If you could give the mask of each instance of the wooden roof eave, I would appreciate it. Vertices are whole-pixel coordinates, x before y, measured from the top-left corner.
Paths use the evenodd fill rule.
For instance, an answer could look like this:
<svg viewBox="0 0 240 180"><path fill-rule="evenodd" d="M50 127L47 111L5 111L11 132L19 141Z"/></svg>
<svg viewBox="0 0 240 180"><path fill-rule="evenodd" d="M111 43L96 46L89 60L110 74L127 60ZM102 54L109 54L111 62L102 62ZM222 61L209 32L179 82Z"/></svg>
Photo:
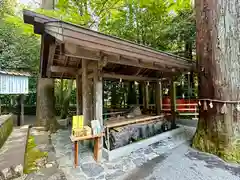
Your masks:
<svg viewBox="0 0 240 180"><path fill-rule="evenodd" d="M147 69L152 69L156 70L160 72L168 72L172 74L176 74L175 70L178 72L184 72L194 70L195 66L194 63L187 60L178 56L169 54L164 52L160 52L144 46L136 44L132 42L118 38L107 35L94 31L52 18L30 11L24 9L24 22L30 24L34 25L34 32L42 35L47 34L55 38L57 42L64 43L66 48L70 44L80 46L84 49L78 49L78 52L82 52L80 56L70 52L66 51L65 56L79 58L82 54L83 56L79 59L86 58L86 54L90 60L99 60L102 55L107 55L108 63L118 64L122 65L133 66L140 68ZM92 54L88 54L89 50L95 53ZM45 56L46 63L49 63ZM41 71L48 71L49 68Z"/></svg>
<svg viewBox="0 0 240 180"><path fill-rule="evenodd" d="M152 50L149 50L140 46L137 48L127 44L126 42L116 42L113 40L105 39L102 37L97 37L96 35L88 34L85 32L78 32L77 29L71 29L68 24L64 24L60 25L59 22L52 22L46 24L45 29L46 32L54 37L58 40L64 42L72 43L78 45L101 51L106 51L120 55L127 56L131 58L135 58L140 59L144 61L152 62L161 64L163 66L168 67L167 66L175 68L188 69L188 70L192 69L192 64L185 60L179 57L162 55L157 52L152 52Z"/></svg>

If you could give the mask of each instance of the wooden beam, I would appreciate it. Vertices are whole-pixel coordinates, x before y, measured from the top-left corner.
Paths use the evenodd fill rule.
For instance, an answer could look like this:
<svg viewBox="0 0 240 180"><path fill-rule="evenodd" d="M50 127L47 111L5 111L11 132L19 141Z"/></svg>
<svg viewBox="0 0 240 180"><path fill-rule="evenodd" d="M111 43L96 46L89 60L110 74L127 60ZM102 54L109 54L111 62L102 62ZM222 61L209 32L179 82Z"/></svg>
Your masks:
<svg viewBox="0 0 240 180"><path fill-rule="evenodd" d="M94 76L93 80L94 84L94 95L93 93L94 101L94 119L99 120L101 126L103 127L103 84L101 75L100 70L102 68L96 67L94 71ZM101 158L102 153L103 139L101 138L99 145L100 145L99 149L100 149L98 153L99 158Z"/></svg>
<svg viewBox="0 0 240 180"><path fill-rule="evenodd" d="M109 63L125 65L130 66L142 68L146 68L160 71L165 72L172 72L177 71L176 68L166 67L159 63L149 62L145 62L142 60L135 58L128 58L124 56L117 55L113 55L108 53L102 52L102 53L105 59L104 64ZM68 57L72 57L82 59L84 59L98 61L101 59L101 56L95 55L95 56L91 54L89 57L88 53L85 53L85 56L79 52L84 51L84 49L80 49L74 54L63 54ZM92 67L90 64L90 68L92 69Z"/></svg>
<svg viewBox="0 0 240 180"><path fill-rule="evenodd" d="M102 63L105 63L104 67L108 63L118 64L136 67L142 68L146 68L156 70L163 72L171 72L169 73L180 71L185 71L185 69L183 69L179 70L179 69L164 65L163 63L154 62L150 62L139 59L132 57L127 57L123 55L120 55L109 52L101 51L96 51L98 52L88 50L87 48L84 48L80 46L74 45L76 47L71 49L75 49L77 50L72 50L70 54L68 50L65 54L62 55L65 56L75 58L91 60L96 61L102 61ZM89 69L93 69L94 65L94 62L90 62L89 65ZM66 43L69 44L71 43Z"/></svg>
<svg viewBox="0 0 240 180"><path fill-rule="evenodd" d="M24 94L20 95L21 100L20 98L21 108L21 126L25 125L24 124L24 95L22 95Z"/></svg>
<svg viewBox="0 0 240 180"><path fill-rule="evenodd" d="M82 61L82 101L84 121L84 125L90 125L90 120L89 103L89 93L90 95L89 82L87 76L87 61L88 60L84 59Z"/></svg>
<svg viewBox="0 0 240 180"><path fill-rule="evenodd" d="M163 107L163 103L162 105L163 101L163 94L162 81L159 81L160 95L160 112L162 112Z"/></svg>
<svg viewBox="0 0 240 180"><path fill-rule="evenodd" d="M50 72L66 73L67 73L75 75L80 74L82 73L82 69L68 67L60 66L51 66L50 68Z"/></svg>
<svg viewBox="0 0 240 180"><path fill-rule="evenodd" d="M145 92L144 96L145 100L145 106L144 104L145 108L145 109L149 109L149 84L148 83L149 82L145 83Z"/></svg>
<svg viewBox="0 0 240 180"><path fill-rule="evenodd" d="M192 68L190 63L183 58L177 56L159 52L139 45L122 40L117 39L87 30L64 23L55 22L51 22L46 25L44 30L53 36L62 40L64 39L64 42L67 42L80 45L91 48L101 51L106 51L111 52L116 54L125 55L130 57L134 57L148 61L156 61L160 63L175 67L184 68ZM63 29L62 33L57 29ZM60 36L62 37L57 37Z"/></svg>
<svg viewBox="0 0 240 180"><path fill-rule="evenodd" d="M81 115L82 113L82 86L81 79L81 75L77 75L76 78L76 95L77 111L77 115Z"/></svg>
<svg viewBox="0 0 240 180"><path fill-rule="evenodd" d="M146 77L131 75L126 75L111 73L102 73L102 77L106 79L120 79L134 81L134 80L137 81L149 81L149 82L151 81L166 80L166 78L156 78ZM94 77L94 73L90 73L88 76L88 79L92 79Z"/></svg>
<svg viewBox="0 0 240 180"><path fill-rule="evenodd" d="M175 83L174 79L172 79L171 84L170 90L171 106L172 122L172 128L175 128L176 126L176 117L177 119L176 112L176 81Z"/></svg>
<svg viewBox="0 0 240 180"><path fill-rule="evenodd" d="M49 78L51 74L51 70L50 72L49 69L53 64L53 61L56 48L56 44L55 43L51 43L49 46L49 52L48 59L47 70L47 74L48 78Z"/></svg>
<svg viewBox="0 0 240 180"><path fill-rule="evenodd" d="M97 60L95 61L100 60L92 57L91 57L80 55L79 55L65 54L67 53L63 54L68 57L78 58L80 59L93 60Z"/></svg>
<svg viewBox="0 0 240 180"><path fill-rule="evenodd" d="M125 75L123 75L112 73L103 73L103 77L109 79L121 79L126 80L130 80L134 81L132 80L139 81L156 81L160 79L158 78L143 77L139 76Z"/></svg>
<svg viewBox="0 0 240 180"><path fill-rule="evenodd" d="M75 72L78 72L78 69L76 68L67 67L59 66L51 66L50 68L50 72L58 72L65 73L74 74L78 74Z"/></svg>
<svg viewBox="0 0 240 180"><path fill-rule="evenodd" d="M64 62L64 66L66 66L68 62L68 57L65 57ZM61 80L64 74L64 71L61 75Z"/></svg>
<svg viewBox="0 0 240 180"><path fill-rule="evenodd" d="M161 81L157 81L156 84L156 105L157 115L160 115L161 113L162 107L161 103L162 105L162 92L161 85Z"/></svg>

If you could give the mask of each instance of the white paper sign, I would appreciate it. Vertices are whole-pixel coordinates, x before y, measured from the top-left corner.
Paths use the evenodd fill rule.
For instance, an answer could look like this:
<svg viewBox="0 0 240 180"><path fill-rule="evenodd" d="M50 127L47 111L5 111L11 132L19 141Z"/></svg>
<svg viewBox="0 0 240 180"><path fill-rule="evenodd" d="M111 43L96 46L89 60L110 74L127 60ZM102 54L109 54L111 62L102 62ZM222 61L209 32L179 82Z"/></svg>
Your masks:
<svg viewBox="0 0 240 180"><path fill-rule="evenodd" d="M8 75L0 74L0 94L28 94L29 89L28 86L28 77L26 76L20 76Z"/></svg>

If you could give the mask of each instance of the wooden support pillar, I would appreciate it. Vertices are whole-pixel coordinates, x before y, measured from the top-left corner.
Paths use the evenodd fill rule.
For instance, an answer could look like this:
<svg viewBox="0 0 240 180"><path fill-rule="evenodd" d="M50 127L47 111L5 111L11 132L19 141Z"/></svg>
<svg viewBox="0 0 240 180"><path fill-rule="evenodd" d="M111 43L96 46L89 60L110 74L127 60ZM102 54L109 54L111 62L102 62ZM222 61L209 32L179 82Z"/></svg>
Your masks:
<svg viewBox="0 0 240 180"><path fill-rule="evenodd" d="M171 106L172 122L172 128L175 128L176 126L176 116L177 118L176 113L176 81L175 83L173 79L171 82L170 92L171 100Z"/></svg>
<svg viewBox="0 0 240 180"><path fill-rule="evenodd" d="M81 115L82 113L82 86L81 77L82 76L78 75L76 77L76 95L77 111L77 115Z"/></svg>
<svg viewBox="0 0 240 180"><path fill-rule="evenodd" d="M144 101L145 105L144 103L144 109L149 109L149 83L145 83L144 86Z"/></svg>
<svg viewBox="0 0 240 180"><path fill-rule="evenodd" d="M163 107L163 92L162 83L163 82L159 81L159 85L158 85L160 89L160 111L162 111Z"/></svg>
<svg viewBox="0 0 240 180"><path fill-rule="evenodd" d="M89 86L89 83L87 73L87 61L88 60L84 59L82 61L82 103L83 113L84 121L84 125L90 125L90 117L89 100L89 96L91 93Z"/></svg>
<svg viewBox="0 0 240 180"><path fill-rule="evenodd" d="M94 118L97 120L99 120L101 126L103 127L103 82L101 74L101 69L96 68L94 71L94 77L93 82L94 86L93 90L94 88L93 98L94 96ZM95 142L95 146L98 145L97 149L96 147L94 148L99 150L97 151L99 160L101 159L102 155L103 138L97 140L101 142Z"/></svg>
<svg viewBox="0 0 240 180"><path fill-rule="evenodd" d="M19 96L22 96L20 97L21 99L20 98L21 108L21 125L24 125L24 95L23 94Z"/></svg>
<svg viewBox="0 0 240 180"><path fill-rule="evenodd" d="M94 99L93 95L94 97L94 92L93 87L94 89L93 84L93 79L88 79L88 93L89 91L88 95L87 99L88 97L88 105L89 105L88 107L89 111L89 115L90 121L94 119L94 107L93 103Z"/></svg>
<svg viewBox="0 0 240 180"><path fill-rule="evenodd" d="M157 81L156 84L156 92L155 90L156 94L155 96L156 98L156 111L157 115L160 115L162 110L162 86L161 81Z"/></svg>

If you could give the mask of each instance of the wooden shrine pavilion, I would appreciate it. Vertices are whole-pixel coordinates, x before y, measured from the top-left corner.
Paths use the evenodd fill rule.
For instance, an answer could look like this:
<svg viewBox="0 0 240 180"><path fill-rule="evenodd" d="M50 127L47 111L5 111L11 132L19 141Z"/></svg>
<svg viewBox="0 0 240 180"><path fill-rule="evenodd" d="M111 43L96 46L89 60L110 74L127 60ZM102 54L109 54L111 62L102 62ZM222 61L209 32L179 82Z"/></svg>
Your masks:
<svg viewBox="0 0 240 180"><path fill-rule="evenodd" d="M76 79L77 89L77 114L83 114L84 118L84 122L88 124L91 119L98 119L103 125L103 79L118 79L142 82L151 82L156 83L156 96L161 97L161 81L165 79L169 79L179 74L192 71L195 67L195 63L184 58L174 55L154 50L148 47L136 44L132 42L84 28L61 20L45 16L28 10L24 10L24 22L34 26L34 32L41 35L42 39L41 44L41 60L40 71L42 78ZM157 112L158 116L161 112L161 101L156 101ZM173 107L172 114L175 114ZM90 105L93 101L93 106ZM173 115L173 120L175 119Z"/></svg>

